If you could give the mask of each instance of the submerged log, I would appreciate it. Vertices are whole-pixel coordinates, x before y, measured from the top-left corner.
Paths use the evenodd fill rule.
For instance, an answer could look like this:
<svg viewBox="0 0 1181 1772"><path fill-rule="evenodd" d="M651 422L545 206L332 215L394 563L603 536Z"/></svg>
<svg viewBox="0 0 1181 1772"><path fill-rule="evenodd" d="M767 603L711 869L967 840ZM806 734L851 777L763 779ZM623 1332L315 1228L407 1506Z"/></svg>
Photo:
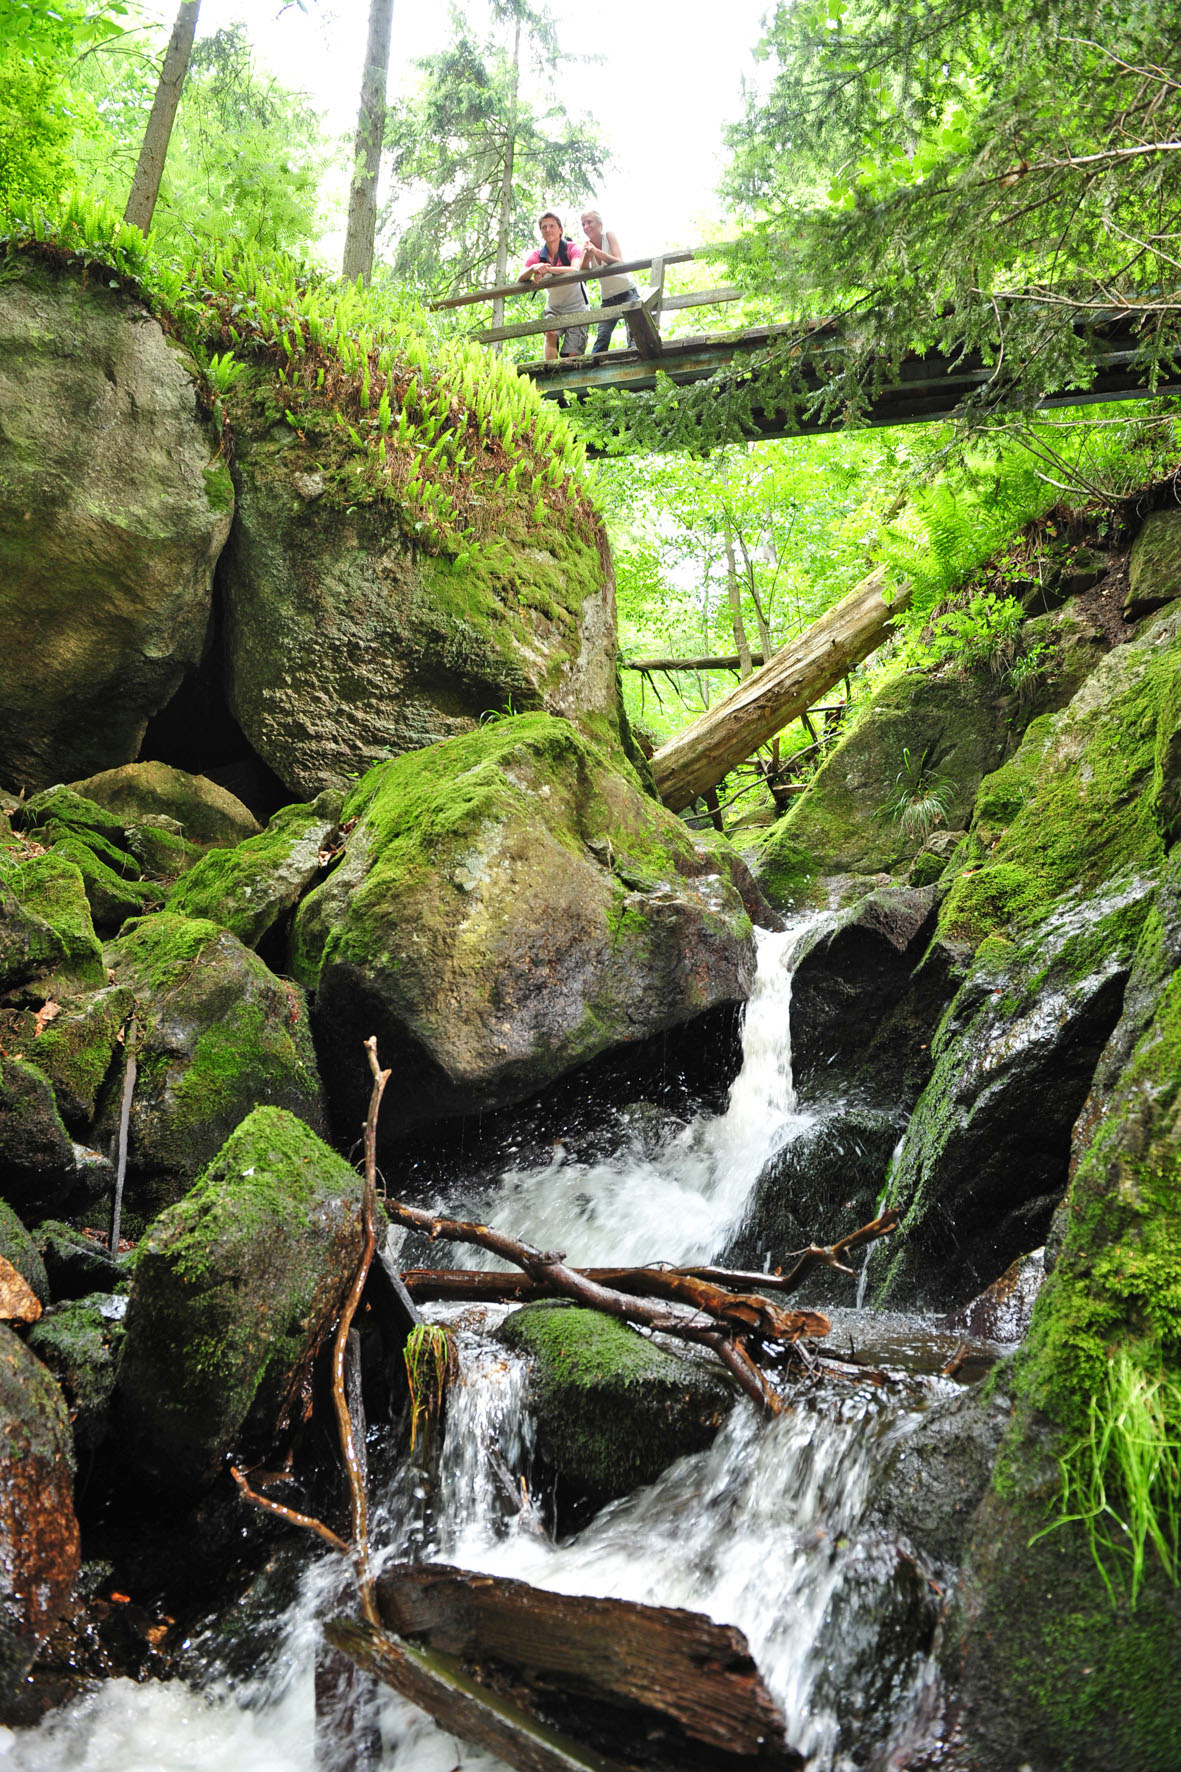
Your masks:
<svg viewBox="0 0 1181 1772"><path fill-rule="evenodd" d="M910 591L906 587L888 604L883 596L884 574L879 568L862 580L849 594L714 705L702 717L655 753L651 761L658 793L670 809L678 812L719 782L724 775L801 714L892 635L894 617L909 605Z"/></svg>
<svg viewBox="0 0 1181 1772"><path fill-rule="evenodd" d="M436 1565L402 1565L386 1573L378 1583L378 1609L394 1639L414 1638L436 1659L431 1669L439 1679L461 1668L477 1680L479 1694L509 1699L533 1726L558 1726L568 1738L562 1751L592 1755L572 1763L669 1772L791 1772L803 1762L785 1742L782 1714L761 1679L741 1631L688 1611L617 1600L555 1594L518 1581ZM373 1671L422 1704L408 1684L423 1688L423 1664L415 1660L411 1676L397 1651ZM477 1718L481 1733L470 1737L521 1767L547 1763L513 1753L484 1734L485 1719ZM439 1699L446 1727L467 1732ZM352 1652L333 1626L332 1641ZM395 1648L413 1654L413 1645L398 1641Z"/></svg>

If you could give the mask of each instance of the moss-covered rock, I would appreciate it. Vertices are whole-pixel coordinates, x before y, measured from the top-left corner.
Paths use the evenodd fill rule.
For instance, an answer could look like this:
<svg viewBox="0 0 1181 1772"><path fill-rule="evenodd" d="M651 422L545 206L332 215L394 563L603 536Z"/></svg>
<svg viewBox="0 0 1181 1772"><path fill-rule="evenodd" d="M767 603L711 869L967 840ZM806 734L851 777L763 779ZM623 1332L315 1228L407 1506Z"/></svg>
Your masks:
<svg viewBox="0 0 1181 1772"><path fill-rule="evenodd" d="M1125 618L1136 620L1181 596L1181 513L1175 509L1162 509L1149 514L1137 536L1130 553L1128 590L1124 605Z"/></svg>
<svg viewBox="0 0 1181 1772"><path fill-rule="evenodd" d="M594 1311L559 1304L529 1306L508 1316L498 1332L507 1345L533 1357L529 1404L535 1419L537 1452L559 1479L567 1497L599 1505L652 1481L676 1458L709 1446L733 1403L733 1393L721 1375L686 1353L668 1353L625 1325Z"/></svg>
<svg viewBox="0 0 1181 1772"><path fill-rule="evenodd" d="M42 1001L51 995L96 988L106 981L101 946L95 933L82 875L74 863L52 853L22 857L0 848L0 991L18 992Z"/></svg>
<svg viewBox="0 0 1181 1772"><path fill-rule="evenodd" d="M203 848L230 847L258 833L260 828L252 813L231 792L205 777L192 774L155 760L116 767L72 784L74 790L117 816L126 828L161 816L176 825L185 838Z"/></svg>
<svg viewBox="0 0 1181 1772"><path fill-rule="evenodd" d="M102 1171L86 1163L83 1152L71 1140L56 1108L52 1086L43 1072L23 1059L0 1057L0 1196L24 1216L39 1216L49 1209L82 1205L102 1187Z"/></svg>
<svg viewBox="0 0 1181 1772"><path fill-rule="evenodd" d="M160 890L149 883L121 877L95 849L92 844L72 835L52 839L54 853L75 864L82 877L96 932L101 935L115 933L126 920L157 907L163 898Z"/></svg>
<svg viewBox="0 0 1181 1772"><path fill-rule="evenodd" d="M117 1414L128 1459L167 1489L184 1492L199 1487L216 1474L226 1453L265 1453L298 1408L299 1381L335 1318L361 1249L360 1178L296 1117L272 1108L259 1108L239 1126L192 1190L154 1223L139 1249L118 1376Z"/></svg>
<svg viewBox="0 0 1181 1772"><path fill-rule="evenodd" d="M128 850L136 857L145 875L169 885L203 856L204 848L183 836L179 822L163 814L152 814L127 825L125 835Z"/></svg>
<svg viewBox="0 0 1181 1772"><path fill-rule="evenodd" d="M54 1378L11 1330L0 1324L0 1725L15 1717L26 1670L69 1596L79 1567L79 1532L73 1504L74 1452L66 1406Z"/></svg>
<svg viewBox="0 0 1181 1772"><path fill-rule="evenodd" d="M289 436L251 435L240 427L234 471L238 490L237 518L225 559L226 653L230 707L252 746L296 795L309 799L327 786L342 788L377 757L414 750L472 729L489 710L543 708L577 721L603 744L619 743L613 574L605 544L566 528L534 528L509 512L498 534L461 564L417 551L405 534L404 513L389 503L359 502L354 491L310 500L302 488L316 457Z"/></svg>
<svg viewBox="0 0 1181 1772"><path fill-rule="evenodd" d="M102 278L84 279L26 267L7 277L0 293L0 408L5 414L0 450L0 778L35 789L134 758L148 719L173 693L186 668L200 659L210 619L213 567L230 526L231 511L211 503L203 470L218 446L185 360L144 308Z"/></svg>
<svg viewBox="0 0 1181 1772"><path fill-rule="evenodd" d="M124 839L124 828L121 821L108 810L75 789L60 783L32 795L18 804L12 815L13 828L31 833L50 827L57 828L59 836L67 830L105 843L108 853L117 852ZM131 868L131 875L135 878L138 870Z"/></svg>
<svg viewBox="0 0 1181 1772"><path fill-rule="evenodd" d="M31 1330L27 1345L59 1382L69 1413L77 1450L92 1451L105 1439L109 1426L108 1413L115 1386L115 1364L123 1333L122 1308L126 1301L100 1293L54 1305Z"/></svg>
<svg viewBox="0 0 1181 1772"><path fill-rule="evenodd" d="M324 871L323 853L335 846L343 797L333 790L326 790L314 803L290 806L277 813L261 836L247 839L231 850L213 850L188 871L169 896L167 909L185 917L209 919L232 931L246 945L255 948L272 927L297 904L304 893Z"/></svg>
<svg viewBox="0 0 1181 1772"><path fill-rule="evenodd" d="M928 775L938 777L945 788L942 820L949 829L966 825L980 780L1003 759L1019 709L1014 697L1003 697L994 681L947 672L911 671L890 679L867 703L787 815L756 839L749 854L753 873L770 902L780 908L827 900L826 877L847 875L866 876L894 872L909 864L922 845L927 831L917 824L910 833L889 809L898 796L905 751Z"/></svg>
<svg viewBox="0 0 1181 1772"><path fill-rule="evenodd" d="M1154 881L1132 877L1103 898L1069 898L1019 944L994 937L983 944L931 1042L932 1074L911 1119L891 1180L890 1198L904 1213L897 1243L874 1253L870 1274L890 1265L879 1300L909 1301L918 1296L942 1304L963 1302L999 1276L1017 1256L1043 1244L1053 1208L1067 1188L1072 1132L1105 1042L1115 1026L1139 933L1149 912Z"/></svg>
<svg viewBox="0 0 1181 1772"><path fill-rule="evenodd" d="M342 1125L356 1124L369 1089L360 1042L372 1033L401 1086L385 1098L390 1133L427 1119L509 1105L612 1046L635 1042L715 1006L745 998L753 972L754 937L740 898L728 880L706 872L683 823L638 792L566 721L536 714L512 718L378 767L363 778L343 808L352 827L340 866L303 901L295 919L293 971L316 995L317 1038L332 1103Z"/></svg>
<svg viewBox="0 0 1181 1772"><path fill-rule="evenodd" d="M1175 609L1158 616L1136 640L1113 650L1099 663L1065 710L1034 720L1015 755L981 785L967 844L957 857L957 874L940 918L943 933L978 943L994 932L1016 933L1037 923L1064 894L1107 889L1110 881L1158 870L1177 827L1181 766L1177 735L1181 718L1181 614Z"/></svg>
<svg viewBox="0 0 1181 1772"><path fill-rule="evenodd" d="M319 1130L323 1124L318 1076L304 997L298 986L278 978L232 934L212 923L163 912L141 920L107 949L107 960L119 983L133 990L142 1027L129 1132L127 1202L132 1215L150 1215L178 1197L252 1109L263 1104L285 1108ZM98 1115L101 1138L109 1141L117 1131L122 1078L109 1080Z"/></svg>
<svg viewBox="0 0 1181 1772"><path fill-rule="evenodd" d="M66 996L56 1003L57 1012L50 1021L41 1021L31 1008L14 1016L7 1042L10 1055L27 1058L51 1081L60 1118L76 1138L86 1138L93 1123L100 1092L119 1049L119 1035L135 1000L128 987L110 987L86 996Z"/></svg>
<svg viewBox="0 0 1181 1772"><path fill-rule="evenodd" d="M0 1254L23 1276L41 1305L47 1304L50 1296L48 1279L44 1262L28 1229L9 1205L0 1199Z"/></svg>
<svg viewBox="0 0 1181 1772"><path fill-rule="evenodd" d="M119 1257L112 1254L106 1241L100 1242L86 1232L60 1220L46 1219L35 1227L35 1243L48 1277L51 1295L55 1302L80 1299L95 1294L108 1295L127 1288L130 1278L130 1254Z"/></svg>

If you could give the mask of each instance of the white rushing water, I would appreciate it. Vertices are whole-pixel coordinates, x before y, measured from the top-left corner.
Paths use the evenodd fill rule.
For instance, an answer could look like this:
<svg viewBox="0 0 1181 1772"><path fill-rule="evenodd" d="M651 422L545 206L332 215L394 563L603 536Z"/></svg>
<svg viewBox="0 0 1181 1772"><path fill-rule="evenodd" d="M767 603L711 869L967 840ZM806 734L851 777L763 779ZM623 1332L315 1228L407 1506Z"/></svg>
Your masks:
<svg viewBox="0 0 1181 1772"><path fill-rule="evenodd" d="M375 1525L388 1557L425 1554L552 1588L690 1607L741 1627L787 1719L787 1734L817 1772L843 1772L831 1691L856 1679L857 1655L872 1652L874 1580L885 1593L892 1571L868 1569L859 1531L882 1458L914 1418L912 1401L858 1385L824 1406L807 1403L768 1424L740 1402L710 1450L679 1461L652 1486L608 1507L568 1544L549 1543L532 1502L520 1503L532 1431L524 1409L524 1365L498 1344L460 1327L461 1380L451 1396L437 1493L429 1497L420 1477L402 1475L376 1509ZM760 934L759 972L745 1018L742 1067L722 1115L700 1116L654 1154L629 1148L612 1160L577 1164L560 1152L540 1171L509 1173L487 1210L489 1221L561 1248L577 1263L706 1260L724 1247L767 1160L811 1122L796 1107L788 1031L791 966L814 922L782 935ZM313 1772L316 1619L340 1602L339 1560L311 1550L301 1598L288 1617L282 1650L247 1683L212 1682L207 1688L113 1681L30 1732L0 1731L0 1772ZM388 1693L381 1698L381 1772L494 1772L499 1763L460 1744ZM921 1677L921 1669L902 1669L903 1682ZM847 1597L860 1594L861 1615Z"/></svg>

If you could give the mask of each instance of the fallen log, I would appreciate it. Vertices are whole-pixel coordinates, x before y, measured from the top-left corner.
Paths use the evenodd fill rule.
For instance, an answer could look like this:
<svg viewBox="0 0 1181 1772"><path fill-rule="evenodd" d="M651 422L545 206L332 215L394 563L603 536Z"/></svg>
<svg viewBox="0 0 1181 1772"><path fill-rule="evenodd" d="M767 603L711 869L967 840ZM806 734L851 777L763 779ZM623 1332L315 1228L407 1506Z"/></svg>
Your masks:
<svg viewBox="0 0 1181 1772"><path fill-rule="evenodd" d="M673 811L682 810L803 712L892 635L894 618L910 603L910 588L903 587L888 604L883 594L884 572L879 568L862 580L854 590L709 709L701 718L657 751L651 760L656 786L664 803Z"/></svg>
<svg viewBox="0 0 1181 1772"><path fill-rule="evenodd" d="M556 1594L516 1580L430 1564L397 1566L380 1577L377 1602L385 1628L396 1642L425 1650L472 1675L482 1692L507 1697L534 1723L556 1725L582 1751L605 1757L608 1764L661 1772L788 1772L802 1762L785 1741L782 1712L764 1685L741 1631L690 1611L605 1598Z"/></svg>

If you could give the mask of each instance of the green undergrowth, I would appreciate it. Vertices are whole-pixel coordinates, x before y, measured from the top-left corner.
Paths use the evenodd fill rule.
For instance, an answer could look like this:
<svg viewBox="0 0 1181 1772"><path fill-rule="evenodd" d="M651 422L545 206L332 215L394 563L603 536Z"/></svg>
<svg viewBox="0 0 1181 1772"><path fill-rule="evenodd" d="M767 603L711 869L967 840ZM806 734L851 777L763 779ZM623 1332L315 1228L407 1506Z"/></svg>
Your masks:
<svg viewBox="0 0 1181 1772"><path fill-rule="evenodd" d="M170 264L112 211L76 196L57 216L10 208L0 215L0 248L7 266L35 261L142 299L197 360L214 420L230 443L235 422L254 424L262 417L288 426L313 447L329 495L347 506L389 500L416 545L461 561L476 557L514 522L535 533L555 525L593 540L598 527L585 476L585 447L565 418L503 359L457 338L434 339L423 311L391 292L334 282L281 255L267 256L246 245Z"/></svg>

